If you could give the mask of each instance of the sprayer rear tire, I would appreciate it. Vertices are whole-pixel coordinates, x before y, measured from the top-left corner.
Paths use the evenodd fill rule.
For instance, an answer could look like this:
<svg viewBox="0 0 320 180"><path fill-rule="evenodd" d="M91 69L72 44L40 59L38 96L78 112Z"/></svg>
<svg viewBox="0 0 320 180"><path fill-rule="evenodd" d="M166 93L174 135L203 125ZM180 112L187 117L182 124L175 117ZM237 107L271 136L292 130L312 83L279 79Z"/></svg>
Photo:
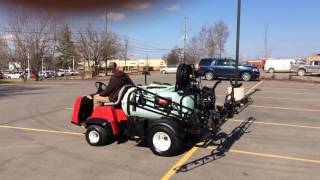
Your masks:
<svg viewBox="0 0 320 180"><path fill-rule="evenodd" d="M152 128L149 132L147 138L148 144L153 153L160 156L173 156L175 155L181 150L182 146L182 142L180 138L169 128L166 126L160 125Z"/></svg>

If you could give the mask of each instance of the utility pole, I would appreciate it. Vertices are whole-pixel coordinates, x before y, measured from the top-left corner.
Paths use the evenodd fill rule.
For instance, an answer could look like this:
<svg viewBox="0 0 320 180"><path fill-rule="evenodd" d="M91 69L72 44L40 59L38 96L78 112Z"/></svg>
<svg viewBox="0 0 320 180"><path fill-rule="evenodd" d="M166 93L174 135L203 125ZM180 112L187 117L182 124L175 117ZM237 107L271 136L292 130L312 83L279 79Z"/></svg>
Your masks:
<svg viewBox="0 0 320 180"><path fill-rule="evenodd" d="M124 54L125 52L124 57L125 63L124 70L128 70L125 68L127 67L126 60L127 62L128 50L128 41L127 37L125 37L124 42L125 47L125 51Z"/></svg>
<svg viewBox="0 0 320 180"><path fill-rule="evenodd" d="M56 63L55 59L56 61L55 56L55 50L57 46L57 30L55 25L54 27L54 43L52 57L53 61L55 62L54 65L54 69L56 72L56 64L55 63ZM56 78L56 76L54 75L55 80Z"/></svg>
<svg viewBox="0 0 320 180"><path fill-rule="evenodd" d="M28 51L27 56L27 60L28 68L28 72L27 79L30 79L30 54Z"/></svg>
<svg viewBox="0 0 320 180"><path fill-rule="evenodd" d="M268 50L268 33L269 25L267 24L265 28L265 32L264 45L264 58L267 59L269 55L267 54L269 53Z"/></svg>
<svg viewBox="0 0 320 180"><path fill-rule="evenodd" d="M105 74L107 77L108 73L107 63L108 61L108 55L109 57L108 51L109 47L108 46L108 11L106 8L105 15L105 34L106 32L105 37L106 35L105 39L106 38L105 44L106 42L105 47L105 54L106 52L105 57Z"/></svg>
<svg viewBox="0 0 320 180"><path fill-rule="evenodd" d="M42 74L44 70L43 60L43 57L41 58L42 62L41 70Z"/></svg>
<svg viewBox="0 0 320 180"><path fill-rule="evenodd" d="M220 58L222 58L222 42L220 37L219 39L219 50Z"/></svg>
<svg viewBox="0 0 320 180"><path fill-rule="evenodd" d="M72 58L73 62L73 67L72 69L74 72L75 68L75 61L74 56L72 56L73 60Z"/></svg>
<svg viewBox="0 0 320 180"><path fill-rule="evenodd" d="M147 85L147 76L150 75L149 68L149 61L148 63L149 59L148 55L147 53L146 61L146 65L144 69L143 73L145 80L145 85Z"/></svg>
<svg viewBox="0 0 320 180"><path fill-rule="evenodd" d="M146 63L147 67L147 71L149 71L149 57L147 53L147 56L146 61L147 59Z"/></svg>
<svg viewBox="0 0 320 180"><path fill-rule="evenodd" d="M183 38L184 42L184 45L183 54L184 52L183 57L183 63L185 63L186 59L186 51L187 37L187 19L185 15L184 20L184 27L183 34L184 34Z"/></svg>
<svg viewBox="0 0 320 180"><path fill-rule="evenodd" d="M238 0L237 11L237 30L236 47L236 57L235 72L236 76L235 81L235 85L238 86L239 73L238 69L239 59L239 52L240 36L240 26L241 18L240 20L241 16L241 0Z"/></svg>

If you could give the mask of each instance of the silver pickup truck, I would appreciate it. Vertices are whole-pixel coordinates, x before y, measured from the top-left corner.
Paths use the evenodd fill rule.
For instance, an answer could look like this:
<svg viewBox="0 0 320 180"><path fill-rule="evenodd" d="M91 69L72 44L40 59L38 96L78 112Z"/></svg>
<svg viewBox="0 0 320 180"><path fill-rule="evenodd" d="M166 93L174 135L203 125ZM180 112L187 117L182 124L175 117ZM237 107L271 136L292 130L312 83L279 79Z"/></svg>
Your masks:
<svg viewBox="0 0 320 180"><path fill-rule="evenodd" d="M313 74L320 74L320 61L313 61L309 64L292 64L291 67L290 71L298 74L296 75L303 76Z"/></svg>

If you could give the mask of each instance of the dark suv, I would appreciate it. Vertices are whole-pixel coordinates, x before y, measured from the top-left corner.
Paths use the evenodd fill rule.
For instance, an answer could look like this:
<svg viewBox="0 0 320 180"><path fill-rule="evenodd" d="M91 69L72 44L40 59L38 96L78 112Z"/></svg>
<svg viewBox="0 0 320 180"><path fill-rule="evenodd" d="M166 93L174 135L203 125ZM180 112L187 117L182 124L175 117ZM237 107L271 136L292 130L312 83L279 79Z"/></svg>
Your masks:
<svg viewBox="0 0 320 180"><path fill-rule="evenodd" d="M235 60L231 59L206 58L208 59L202 59L199 64L199 74L204 77L208 80L212 80L219 77L230 78L234 78L236 77L235 72ZM242 66L238 66L239 70L239 78L240 78L244 81L248 81L252 80L259 79L260 73L257 67L256 66L248 65L240 65Z"/></svg>

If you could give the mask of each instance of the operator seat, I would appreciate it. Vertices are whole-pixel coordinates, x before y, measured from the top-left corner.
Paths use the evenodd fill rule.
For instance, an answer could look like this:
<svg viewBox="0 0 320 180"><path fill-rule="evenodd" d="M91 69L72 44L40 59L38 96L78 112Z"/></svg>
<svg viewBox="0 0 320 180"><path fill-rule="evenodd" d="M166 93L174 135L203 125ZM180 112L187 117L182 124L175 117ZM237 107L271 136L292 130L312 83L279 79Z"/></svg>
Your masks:
<svg viewBox="0 0 320 180"><path fill-rule="evenodd" d="M119 107L121 104L121 102L125 94L129 88L134 87L131 85L125 85L127 86L123 86L120 90L118 94L118 97L116 102L110 102L104 103L104 106L114 106Z"/></svg>

